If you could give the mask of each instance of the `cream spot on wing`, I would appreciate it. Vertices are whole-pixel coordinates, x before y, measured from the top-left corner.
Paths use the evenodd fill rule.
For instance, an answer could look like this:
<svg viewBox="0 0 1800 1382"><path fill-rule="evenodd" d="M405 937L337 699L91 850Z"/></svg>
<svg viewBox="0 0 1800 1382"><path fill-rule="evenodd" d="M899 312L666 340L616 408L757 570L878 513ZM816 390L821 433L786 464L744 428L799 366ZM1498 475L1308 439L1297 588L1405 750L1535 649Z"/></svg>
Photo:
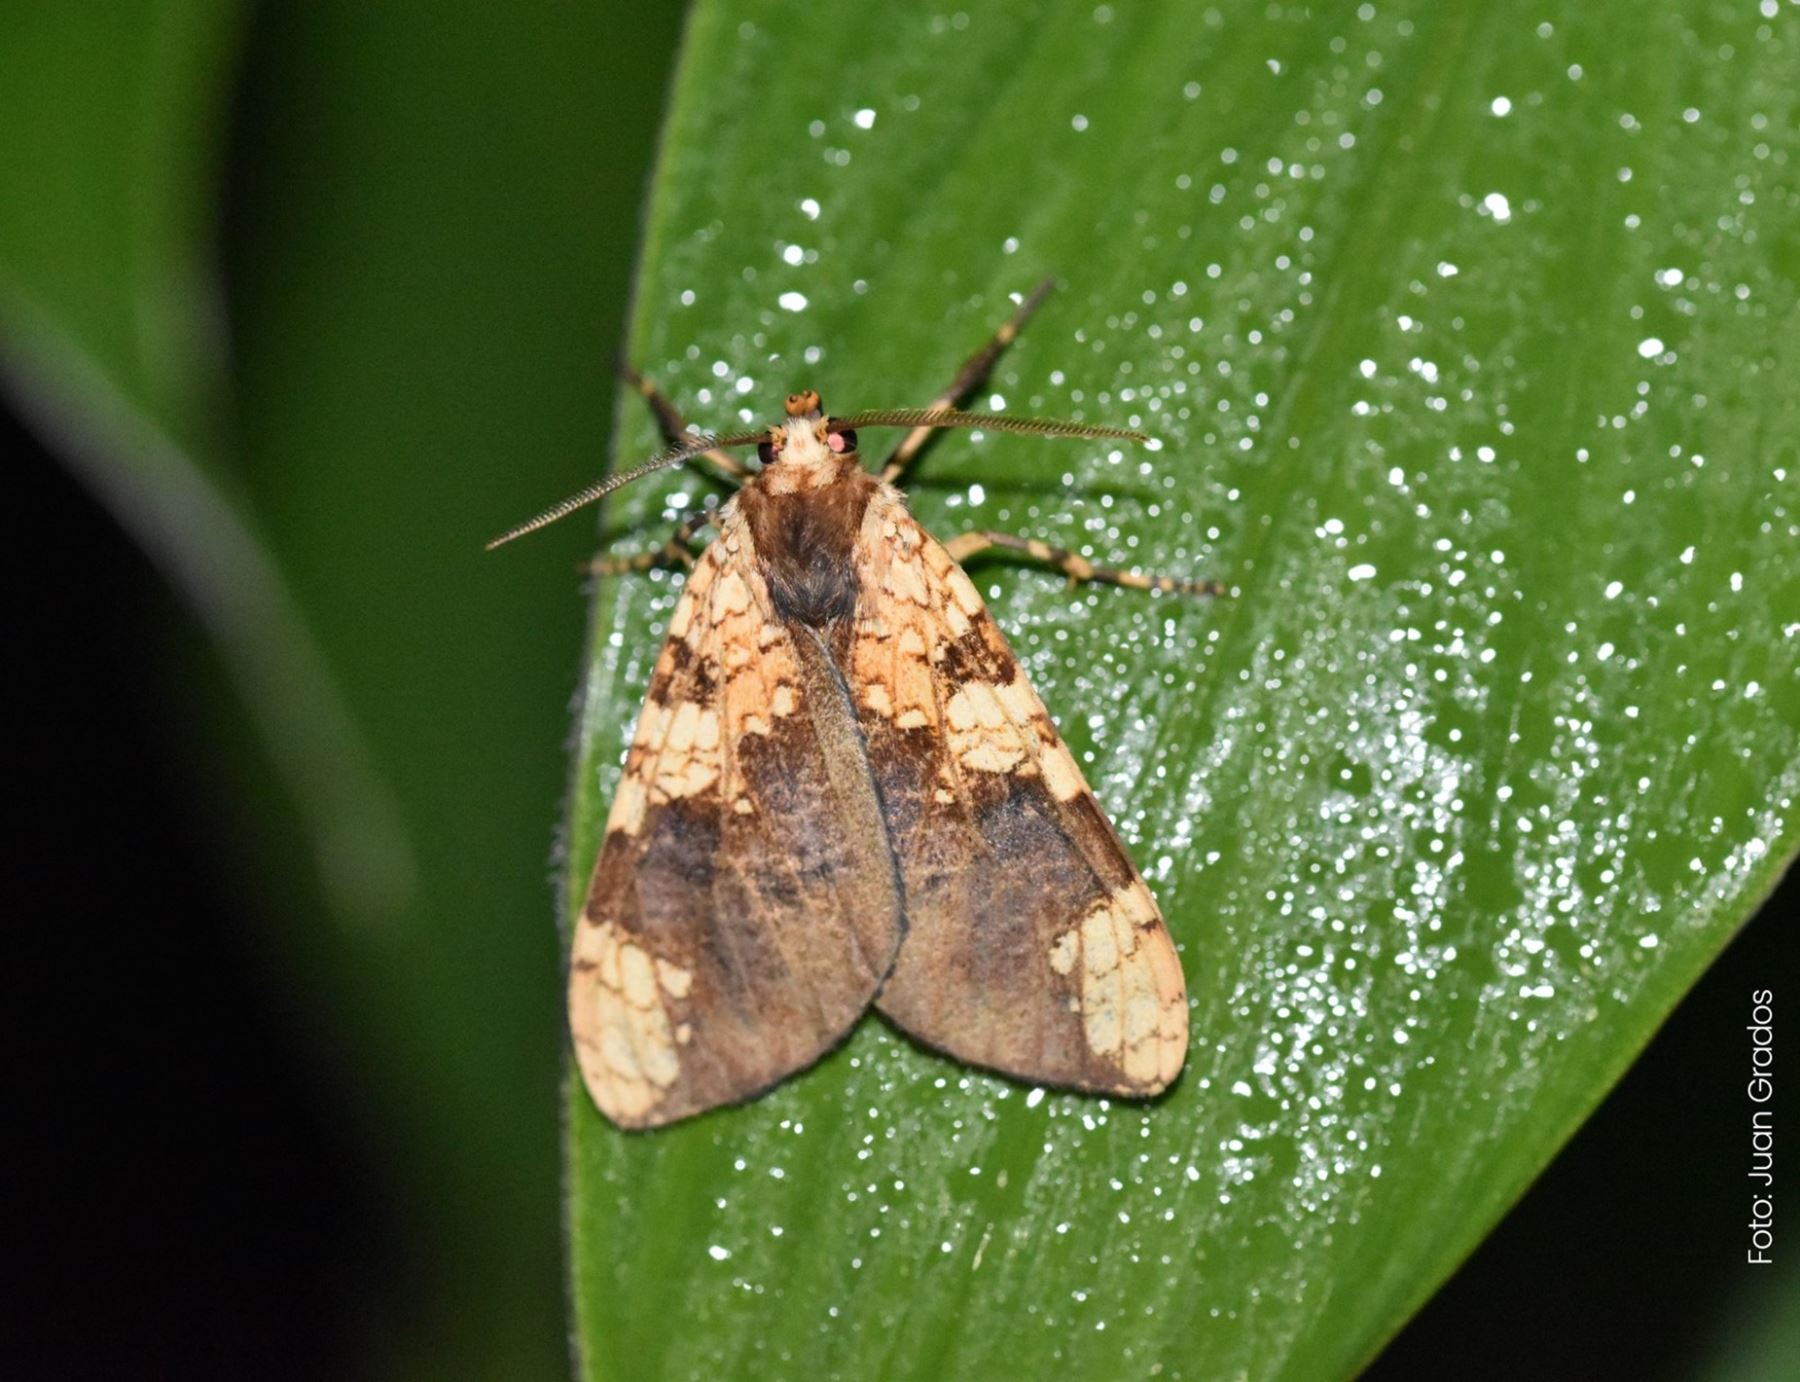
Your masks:
<svg viewBox="0 0 1800 1382"><path fill-rule="evenodd" d="M666 742L668 748L685 754L694 746L696 727L702 712L698 705L690 701L676 705L669 727Z"/></svg>
<svg viewBox="0 0 1800 1382"><path fill-rule="evenodd" d="M1028 723L1042 716L1042 711L1035 694L1021 670L1011 682L998 688L998 700L1008 716L1019 723Z"/></svg>
<svg viewBox="0 0 1800 1382"><path fill-rule="evenodd" d="M917 559L908 558L891 561L884 584L886 589L897 598L924 607L929 607L932 601L923 569Z"/></svg>
<svg viewBox="0 0 1800 1382"><path fill-rule="evenodd" d="M991 773L1010 772L1026 760L1028 747L1020 730L1007 715L993 688L984 682L970 682L957 691L945 705L945 714L950 752L965 769Z"/></svg>
<svg viewBox="0 0 1800 1382"><path fill-rule="evenodd" d="M741 727L746 734L765 735L771 734L771 724L762 717L753 713L745 716Z"/></svg>
<svg viewBox="0 0 1800 1382"><path fill-rule="evenodd" d="M647 807L647 796L644 783L636 776L628 773L621 781L610 810L606 827L607 832L621 832L628 835L636 835L643 825Z"/></svg>
<svg viewBox="0 0 1800 1382"><path fill-rule="evenodd" d="M627 1028L622 1020L618 1020L617 1006L610 995L597 995L596 1007L602 1015L599 1019L601 1023L599 1037L600 1053L611 1078L620 1082L641 1083L636 1053ZM640 1106L647 1106L649 1100L642 1100Z"/></svg>
<svg viewBox="0 0 1800 1382"><path fill-rule="evenodd" d="M1146 966L1134 966L1126 972L1124 1026L1127 1051L1134 1053L1144 1051L1144 1041L1154 1034L1158 1021L1159 1007L1151 976ZM1134 1073L1137 1078L1145 1078L1149 1073L1149 1069Z"/></svg>
<svg viewBox="0 0 1800 1382"><path fill-rule="evenodd" d="M641 947L627 943L619 946L622 991L627 1002L633 1007L647 1008L657 1000L654 967L651 958Z"/></svg>
<svg viewBox="0 0 1800 1382"><path fill-rule="evenodd" d="M637 748L647 748L660 740L669 720L669 709L653 700L647 700L634 732L632 744Z"/></svg>
<svg viewBox="0 0 1800 1382"><path fill-rule="evenodd" d="M955 793L947 788L940 787L934 790L934 800L938 803L944 805L954 804L956 800Z"/></svg>
<svg viewBox="0 0 1800 1382"><path fill-rule="evenodd" d="M954 695L946 706L946 720L951 729L961 732L972 731L977 721L973 702L965 690Z"/></svg>
<svg viewBox="0 0 1800 1382"><path fill-rule="evenodd" d="M945 578L947 584L956 605L965 616L972 618L981 612L984 607L980 596L973 584L964 572L959 568L952 566Z"/></svg>
<svg viewBox="0 0 1800 1382"><path fill-rule="evenodd" d="M914 708L901 713L895 720L897 727L904 729L922 728L930 722L926 713L922 710Z"/></svg>
<svg viewBox="0 0 1800 1382"><path fill-rule="evenodd" d="M710 746L700 743L701 729L706 720L672 725L669 736L656 760L656 774L653 784L653 799L660 801L693 797L708 790L720 778L721 760L717 737L716 718L708 712L713 721Z"/></svg>
<svg viewBox="0 0 1800 1382"><path fill-rule="evenodd" d="M727 570L717 581L711 604L712 623L719 624L732 617L748 613L751 608L751 597L749 589L741 575L736 570Z"/></svg>
<svg viewBox="0 0 1800 1382"><path fill-rule="evenodd" d="M1068 801L1082 794L1087 788L1068 748L1059 739L1040 748L1040 766L1045 783L1053 798L1059 801Z"/></svg>
<svg viewBox="0 0 1800 1382"><path fill-rule="evenodd" d="M785 682L776 686L770 705L771 712L778 717L785 717L793 714L798 704L793 687Z"/></svg>
<svg viewBox="0 0 1800 1382"><path fill-rule="evenodd" d="M687 971L654 959L643 946L623 936L610 922L596 927L584 922L577 931L570 981L570 1017L579 1065L588 1088L603 1111L620 1122L637 1123L652 1111L681 1073L676 1048L679 1039L664 1005L663 990L678 998L692 980Z"/></svg>
<svg viewBox="0 0 1800 1382"><path fill-rule="evenodd" d="M685 701L672 709L660 708L653 734L660 741L654 758L647 766L655 773L650 785L649 804L657 804L673 799L691 797L708 790L718 779L722 767L720 723L717 710Z"/></svg>
<svg viewBox="0 0 1800 1382"><path fill-rule="evenodd" d="M1121 1041L1121 1020L1119 987L1116 972L1101 980L1090 974L1083 977L1084 1032L1090 1051L1103 1056L1116 1056ZM1090 1003L1087 996L1091 989L1096 993L1096 1000Z"/></svg>
<svg viewBox="0 0 1800 1382"><path fill-rule="evenodd" d="M671 617L666 636L672 640L680 640L685 638L691 622L695 606L698 602L691 587L684 592Z"/></svg>
<svg viewBox="0 0 1800 1382"><path fill-rule="evenodd" d="M1023 748L1003 748L990 741L978 741L960 753L959 760L965 767L971 770L996 774L1010 772L1022 762L1025 756Z"/></svg>
<svg viewBox="0 0 1800 1382"><path fill-rule="evenodd" d="M984 682L974 682L969 684L964 693L973 705L976 717L983 728L994 730L1007 726L1007 715L993 687Z"/></svg>
<svg viewBox="0 0 1800 1382"><path fill-rule="evenodd" d="M930 669L922 659L907 659L898 664L894 687L896 706L902 711L921 711L930 719L935 719L936 701L935 683Z"/></svg>
<svg viewBox="0 0 1800 1382"><path fill-rule="evenodd" d="M716 711L709 708L701 713L695 726L693 743L695 748L703 752L710 752L718 749L720 745L720 733L719 718Z"/></svg>
<svg viewBox="0 0 1800 1382"><path fill-rule="evenodd" d="M615 990L619 989L622 983L618 947L615 943L603 943L598 948L597 963L599 979L601 983ZM612 927L602 928L602 942L610 935ZM577 950L577 958L580 958L580 946L578 937Z"/></svg>
<svg viewBox="0 0 1800 1382"><path fill-rule="evenodd" d="M720 773L718 762L704 762L698 759L690 759L679 776L659 775L657 786L671 798L693 797L709 790L718 780Z"/></svg>
<svg viewBox="0 0 1800 1382"><path fill-rule="evenodd" d="M670 621L667 633L668 639L693 641L699 630L694 621L696 614L708 599L717 567L716 553L709 549L691 573Z"/></svg>
<svg viewBox="0 0 1800 1382"><path fill-rule="evenodd" d="M754 805L748 797L740 795L734 800L733 807L734 812L739 815L749 815L754 813Z"/></svg>
<svg viewBox="0 0 1800 1382"><path fill-rule="evenodd" d="M1080 1006L1084 1035L1091 1052L1117 1064L1127 1087L1143 1092L1155 1092L1166 1086L1180 1069L1187 1045L1186 991L1177 956L1143 882L1135 880L1094 905L1080 923ZM1057 964L1058 949L1074 932L1066 932L1052 948L1052 964Z"/></svg>
<svg viewBox="0 0 1800 1382"><path fill-rule="evenodd" d="M923 658L927 651L927 643L917 627L910 624L900 632L897 642L898 651L905 656L916 658Z"/></svg>
<svg viewBox="0 0 1800 1382"><path fill-rule="evenodd" d="M662 988L671 996L678 999L686 997L691 988L693 977L692 971L659 958L655 962L656 973Z"/></svg>
<svg viewBox="0 0 1800 1382"><path fill-rule="evenodd" d="M1114 896L1115 903L1127 919L1139 925L1161 921L1160 913L1146 886L1140 879L1116 892Z"/></svg>
<svg viewBox="0 0 1800 1382"><path fill-rule="evenodd" d="M865 688L864 701L869 709L885 718L893 718L893 703L886 687L878 683L872 683Z"/></svg>
<svg viewBox="0 0 1800 1382"><path fill-rule="evenodd" d="M1119 964L1120 957L1114 925L1113 913L1109 903L1101 903L1084 918L1082 925L1082 940L1086 976L1097 981L1111 974Z"/></svg>
<svg viewBox="0 0 1800 1382"><path fill-rule="evenodd" d="M1058 936L1051 946L1049 953L1049 961L1053 970L1060 975L1067 975L1071 973L1079 955L1079 936L1077 930L1073 927Z"/></svg>
<svg viewBox="0 0 1800 1382"><path fill-rule="evenodd" d="M658 1008L645 1015L645 1027L655 1026L654 1032L646 1031L639 1047L639 1054L644 1072L656 1085L666 1087L673 1084L679 1074L679 1059L675 1051L672 1033L663 1010Z"/></svg>

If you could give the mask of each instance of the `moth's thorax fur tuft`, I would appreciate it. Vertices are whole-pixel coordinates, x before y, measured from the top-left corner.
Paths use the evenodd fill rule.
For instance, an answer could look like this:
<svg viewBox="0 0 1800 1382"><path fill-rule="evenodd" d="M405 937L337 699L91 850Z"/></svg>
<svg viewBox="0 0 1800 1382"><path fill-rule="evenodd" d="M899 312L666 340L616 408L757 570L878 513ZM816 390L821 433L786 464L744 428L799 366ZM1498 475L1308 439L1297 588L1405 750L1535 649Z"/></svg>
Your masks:
<svg viewBox="0 0 1800 1382"><path fill-rule="evenodd" d="M854 607L857 587L852 555L870 499L880 488L879 482L861 469L855 454L831 450L823 418L790 424L777 461L747 481L732 502L748 525L775 610L783 618L818 628L848 617Z"/></svg>
<svg viewBox="0 0 1800 1382"><path fill-rule="evenodd" d="M839 456L829 447L824 421L799 420L782 429L783 440L777 451L777 468L807 468L825 466L835 469Z"/></svg>
<svg viewBox="0 0 1800 1382"><path fill-rule="evenodd" d="M816 488L833 482L841 472L841 453L832 449L828 425L823 415L819 395L811 389L788 395L785 406L789 424L770 428L770 435L773 451L773 464L764 473L782 476L773 487L779 490Z"/></svg>

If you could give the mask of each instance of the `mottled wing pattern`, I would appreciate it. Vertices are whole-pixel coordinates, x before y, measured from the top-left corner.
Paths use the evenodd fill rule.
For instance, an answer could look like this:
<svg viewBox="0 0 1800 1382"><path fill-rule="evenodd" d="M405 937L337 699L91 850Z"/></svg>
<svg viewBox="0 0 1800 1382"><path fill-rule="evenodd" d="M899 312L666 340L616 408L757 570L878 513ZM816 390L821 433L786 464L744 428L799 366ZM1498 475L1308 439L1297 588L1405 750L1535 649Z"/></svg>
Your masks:
<svg viewBox="0 0 1800 1382"><path fill-rule="evenodd" d="M852 690L905 892L908 931L877 1006L904 1030L960 1059L1024 1079L1099 1092L1144 1095L1166 1088L1182 1066L1187 1042L1186 992L1179 961L1157 907L968 577L908 513L898 492L884 486L865 514L856 556L859 591L855 619L834 650Z"/></svg>
<svg viewBox="0 0 1800 1382"><path fill-rule="evenodd" d="M748 531L732 504L725 507L720 535L697 562L672 618L636 731L573 944L568 1008L579 1068L598 1107L622 1127L648 1127L751 1096L828 1051L863 1012L891 968L902 926L899 884L844 686L814 634L786 629L773 618Z"/></svg>

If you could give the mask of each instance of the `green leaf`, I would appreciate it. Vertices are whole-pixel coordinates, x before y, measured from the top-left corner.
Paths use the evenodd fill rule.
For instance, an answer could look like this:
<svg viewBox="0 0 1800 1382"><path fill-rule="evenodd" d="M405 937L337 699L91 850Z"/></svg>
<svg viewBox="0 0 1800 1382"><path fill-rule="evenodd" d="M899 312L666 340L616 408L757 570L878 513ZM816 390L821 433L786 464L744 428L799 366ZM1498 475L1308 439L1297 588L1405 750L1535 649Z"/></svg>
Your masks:
<svg viewBox="0 0 1800 1382"><path fill-rule="evenodd" d="M1800 1349L1800 1286L1793 1267L1783 1262L1767 1275L1757 1271L1748 1290L1739 1293L1726 1312L1710 1348L1692 1374L1709 1382L1753 1382L1781 1375L1793 1365L1780 1361L1793 1358Z"/></svg>
<svg viewBox="0 0 1800 1382"><path fill-rule="evenodd" d="M22 3L0 11L0 386L150 555L221 656L194 656L194 629L157 622L117 657L121 718L92 732L131 733L138 700L167 718L161 761L190 771L191 806L262 978L253 995L312 1064L296 1125L325 1118L354 1185L340 1200L335 1162L300 1196L331 1186L330 1234L350 1272L304 1320L323 1351L353 1351L359 1376L566 1376L558 1221L556 943L546 922L544 877L582 615L571 563L488 558L480 541L557 468L595 464L642 183L678 17L649 6L625 30L596 7L455 0L425 13L357 2L244 6L232 0L127 0L102 6ZM166 1000L112 1017L123 1042L184 1019ZM268 1180L226 1168L219 1203L253 1205ZM95 942L143 917L94 917ZM98 841L118 827L97 792ZM94 1306L95 1319L132 1310L135 1298ZM125 590L127 610L165 606Z"/></svg>
<svg viewBox="0 0 1800 1382"><path fill-rule="evenodd" d="M1024 1089L922 1052L872 1018L829 1060L750 1105L646 1136L615 1133L571 1083L566 1151L577 1337L588 1376L1326 1376L1354 1372L1464 1257L1607 1089L1791 858L1800 757L1795 500L1800 53L1770 7L1601 5L1557 15L1517 3L1216 10L1188 6L820 7L703 0L692 19L651 206L630 351L700 423L764 420L803 383L840 410L923 403L1040 273L1063 283L992 383L1009 408L1147 426L1160 450L947 435L919 468L913 507L940 537L974 525L1022 533L1149 569L1225 578L1239 593L1212 605L1082 589L1039 571L984 561L973 572L1165 908L1192 990L1194 1041L1181 1083L1147 1107ZM573 795L566 905L577 906L675 581L600 586ZM608 521L623 546L657 540L673 494L706 495L696 475L629 490ZM656 449L649 419L626 414L619 463Z"/></svg>
<svg viewBox="0 0 1800 1382"><path fill-rule="evenodd" d="M229 422L220 407L227 357L213 300L210 231L243 15L230 0L184 0L178 4L9 11L0 41L10 66L0 85L0 125L9 130L14 191L0 199L0 376L73 472L155 562L205 626L297 804L315 866L336 909L366 925L402 906L413 886L413 854L389 787L369 763L369 753L291 590L228 472Z"/></svg>

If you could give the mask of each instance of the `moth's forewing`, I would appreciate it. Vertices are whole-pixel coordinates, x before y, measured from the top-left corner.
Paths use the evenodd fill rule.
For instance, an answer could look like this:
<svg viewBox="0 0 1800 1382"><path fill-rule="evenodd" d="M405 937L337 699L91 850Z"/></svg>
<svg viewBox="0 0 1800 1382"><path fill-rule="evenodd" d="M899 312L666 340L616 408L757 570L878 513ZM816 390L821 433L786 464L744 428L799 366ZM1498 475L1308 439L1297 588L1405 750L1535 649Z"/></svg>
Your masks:
<svg viewBox="0 0 1800 1382"><path fill-rule="evenodd" d="M865 514L856 553L858 602L852 625L840 634L837 655L851 689L905 893L908 932L876 1006L906 1031L959 1059L1032 1081L1129 1096L1158 1093L1177 1076L1187 1046L1187 1002L1181 966L1159 911L971 582L942 547L910 517L896 492L883 488Z"/></svg>
<svg viewBox="0 0 1800 1382"><path fill-rule="evenodd" d="M862 1013L891 968L902 926L899 884L847 693L810 629L791 630L773 618L750 533L729 504L717 539L700 559L676 608L632 744L573 945L568 1008L579 1068L596 1105L621 1127L649 1127L753 1096L833 1047Z"/></svg>

